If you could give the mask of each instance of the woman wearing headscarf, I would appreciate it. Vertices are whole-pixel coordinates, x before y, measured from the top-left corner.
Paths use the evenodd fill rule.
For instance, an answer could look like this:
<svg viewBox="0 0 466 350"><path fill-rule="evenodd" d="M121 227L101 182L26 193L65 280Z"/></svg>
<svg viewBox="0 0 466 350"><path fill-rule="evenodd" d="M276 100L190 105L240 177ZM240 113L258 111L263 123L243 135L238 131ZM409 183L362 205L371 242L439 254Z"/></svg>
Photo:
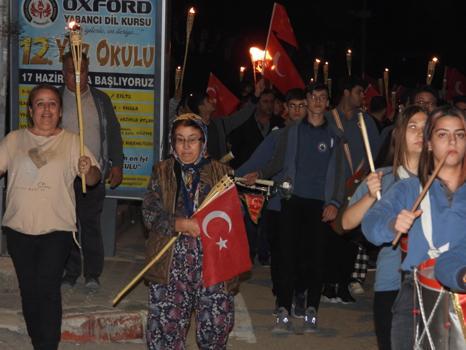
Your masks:
<svg viewBox="0 0 466 350"><path fill-rule="evenodd" d="M232 329L234 320L233 292L236 279L205 288L202 283L202 250L199 225L191 217L211 189L228 171L228 167L206 157L207 129L201 118L194 114L182 114L174 120L170 134L171 151L172 157L156 164L142 208L144 222L149 231L149 236L146 252L147 259L154 257L171 238L181 232L175 243L155 266L145 276L149 283L149 308L147 330L147 342L149 349L184 349L188 329L192 313L195 312L197 345L202 349L225 349L229 333Z"/></svg>

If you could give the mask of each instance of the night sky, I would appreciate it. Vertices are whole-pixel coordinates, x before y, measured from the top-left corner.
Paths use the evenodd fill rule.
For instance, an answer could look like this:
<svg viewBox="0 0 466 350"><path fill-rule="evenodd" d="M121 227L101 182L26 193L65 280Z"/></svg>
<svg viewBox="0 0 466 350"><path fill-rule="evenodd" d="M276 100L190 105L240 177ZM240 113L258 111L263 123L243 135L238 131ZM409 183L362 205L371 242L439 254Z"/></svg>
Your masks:
<svg viewBox="0 0 466 350"><path fill-rule="evenodd" d="M312 73L312 62L317 57L330 62L329 76L335 81L345 73L345 53L348 48L353 49L353 73L360 75L362 71L363 23L362 17L366 16L366 56L365 73L376 79L381 78L384 67L390 68L390 81L412 87L425 81L428 60L435 56L440 59L432 85L441 89L444 65L458 68L466 74L466 50L465 46L466 22L466 1L437 1L436 7L432 1L408 0L401 1L363 0L342 1L330 0L320 0L304 1L280 1L286 8L300 46L298 50L288 47L288 51L305 81L309 80ZM237 94L240 65L250 67L248 48L252 46L264 47L274 1L258 0L217 1L209 0L188 1L182 0L172 0L171 5L171 33L172 53L171 70L182 63L185 43L186 13L190 6L194 6L197 11L189 52L185 81L185 90L205 88L210 70L214 73Z"/></svg>

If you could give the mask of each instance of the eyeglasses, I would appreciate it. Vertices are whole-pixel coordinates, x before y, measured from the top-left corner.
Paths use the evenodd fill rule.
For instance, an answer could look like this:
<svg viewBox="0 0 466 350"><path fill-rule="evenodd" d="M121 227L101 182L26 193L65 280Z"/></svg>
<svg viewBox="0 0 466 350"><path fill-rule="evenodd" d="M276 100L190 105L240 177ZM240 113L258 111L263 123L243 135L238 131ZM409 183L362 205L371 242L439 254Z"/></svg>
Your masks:
<svg viewBox="0 0 466 350"><path fill-rule="evenodd" d="M299 104L290 103L289 105L288 103L288 107L291 109L297 110L298 109L303 109L307 107L307 105L303 103Z"/></svg>
<svg viewBox="0 0 466 350"><path fill-rule="evenodd" d="M327 96L320 96L314 95L310 95L309 97L311 100L312 101L324 102L325 101L328 99Z"/></svg>
<svg viewBox="0 0 466 350"><path fill-rule="evenodd" d="M185 145L192 146L198 143L203 140L202 138L198 138L194 137L185 139L185 138L180 137L176 137L175 139L175 143L178 145Z"/></svg>
<svg viewBox="0 0 466 350"><path fill-rule="evenodd" d="M434 102L432 101L421 100L423 99L419 100L417 100L416 99L415 104L421 107L432 107L434 106Z"/></svg>

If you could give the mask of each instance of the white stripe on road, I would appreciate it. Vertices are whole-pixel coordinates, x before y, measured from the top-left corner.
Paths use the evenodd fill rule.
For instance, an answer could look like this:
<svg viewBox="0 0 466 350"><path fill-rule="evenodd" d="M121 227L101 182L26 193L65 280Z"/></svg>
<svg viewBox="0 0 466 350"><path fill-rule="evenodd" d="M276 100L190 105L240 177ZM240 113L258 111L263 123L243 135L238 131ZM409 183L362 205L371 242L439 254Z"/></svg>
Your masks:
<svg viewBox="0 0 466 350"><path fill-rule="evenodd" d="M244 341L248 343L256 343L257 341L253 328L251 318L248 311L246 304L240 292L234 297L235 313L235 322L234 327L231 333L230 332L230 337L235 337L239 340Z"/></svg>

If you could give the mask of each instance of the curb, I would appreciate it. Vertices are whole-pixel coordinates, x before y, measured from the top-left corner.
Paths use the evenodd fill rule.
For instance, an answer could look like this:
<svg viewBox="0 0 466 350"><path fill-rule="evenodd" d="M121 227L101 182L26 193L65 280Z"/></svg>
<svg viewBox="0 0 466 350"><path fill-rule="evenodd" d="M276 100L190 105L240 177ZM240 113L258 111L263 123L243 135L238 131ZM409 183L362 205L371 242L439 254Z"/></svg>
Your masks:
<svg viewBox="0 0 466 350"><path fill-rule="evenodd" d="M131 312L99 312L83 314L82 313L70 314L64 314L62 321L62 331L61 342L84 343L88 343L92 342L97 343L128 342L145 342L145 334L147 311L141 311ZM4 313L0 312L0 329L5 329L12 332L20 334L27 334L25 322L21 313Z"/></svg>
<svg viewBox="0 0 466 350"><path fill-rule="evenodd" d="M77 343L94 342L98 343L109 342L142 341L144 340L147 311L140 311L136 312L100 312L85 314L65 314L62 321L62 336L61 340L65 342L73 342Z"/></svg>

